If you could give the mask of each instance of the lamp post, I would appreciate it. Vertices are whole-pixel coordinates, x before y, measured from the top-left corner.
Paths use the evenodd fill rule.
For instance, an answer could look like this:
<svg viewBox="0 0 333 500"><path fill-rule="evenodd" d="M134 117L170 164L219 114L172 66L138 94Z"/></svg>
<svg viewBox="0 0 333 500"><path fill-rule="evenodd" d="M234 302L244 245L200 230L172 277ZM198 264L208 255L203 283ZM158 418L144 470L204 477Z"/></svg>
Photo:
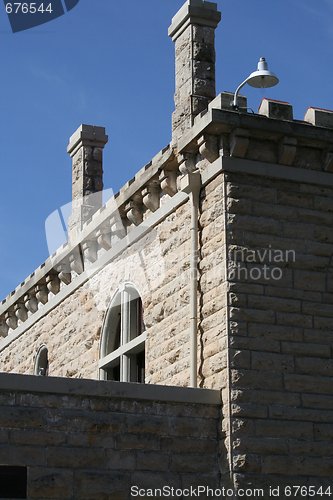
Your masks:
<svg viewBox="0 0 333 500"><path fill-rule="evenodd" d="M231 105L234 109L238 109L238 96L239 92L244 85L248 84L253 87L258 88L267 88L275 86L279 83L279 79L275 74L268 70L268 65L265 58L261 57L259 61L257 70L251 73L237 88L234 95L234 99Z"/></svg>

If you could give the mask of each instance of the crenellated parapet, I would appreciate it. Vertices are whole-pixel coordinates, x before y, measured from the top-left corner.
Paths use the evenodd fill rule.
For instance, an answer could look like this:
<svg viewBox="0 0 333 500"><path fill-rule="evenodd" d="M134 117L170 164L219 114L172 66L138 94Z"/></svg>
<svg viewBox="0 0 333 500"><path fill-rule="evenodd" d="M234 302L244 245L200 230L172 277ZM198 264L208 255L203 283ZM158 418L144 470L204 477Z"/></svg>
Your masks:
<svg viewBox="0 0 333 500"><path fill-rule="evenodd" d="M144 223L147 218L159 209L163 197L172 197L178 192L177 179L179 175L178 163L172 148L168 146L157 154L152 161L137 173L135 177L104 205L85 220L81 219L82 229L71 234L69 241L60 248L49 258L2 302L0 306L0 336L4 338L15 332L20 326L25 324L33 316L42 313L45 306L72 286L106 252L111 250L129 235L132 229Z"/></svg>
<svg viewBox="0 0 333 500"><path fill-rule="evenodd" d="M194 125L188 133L179 141L178 150L179 154L198 153L210 163L214 162L219 155L234 158L244 159L325 172L331 172L333 168L333 111L310 107L306 112L303 120L294 119L292 105L286 102L263 98L257 114L247 108L247 103L245 97L240 97L240 109L236 111L230 107L232 93L226 92L217 96L200 115L195 118Z"/></svg>
<svg viewBox="0 0 333 500"><path fill-rule="evenodd" d="M308 108L303 121L293 119L293 109L289 103L266 99L262 101L257 114L247 111L246 97L239 97L241 111L231 110L230 105L232 94L224 93L216 97L196 119L192 128L179 142L177 149L169 145L162 150L129 181L104 205L99 208L95 207L91 215L80 220L81 230L72 233L69 242L63 245L2 302L0 308L0 336L6 338L32 318L42 314L44 309L56 298L60 300L61 295L72 289L101 258L106 252L110 252L129 237L134 229L142 227L163 206L163 199L174 198L181 189L180 178L200 169L203 180L209 164L213 166L221 159L223 164L215 168L227 171L231 164L229 160L251 160L251 165L268 175L267 165L271 165L274 176L294 178L292 172L312 173L307 182L317 182L317 176L328 175L333 171L333 111L316 108ZM92 127L89 133L96 131L104 136L97 140L106 141L104 129ZM95 158L88 155L86 161L101 162L101 155ZM80 127L77 144L81 144L84 138ZM103 166L95 164L100 173ZM212 169L209 175L215 175Z"/></svg>

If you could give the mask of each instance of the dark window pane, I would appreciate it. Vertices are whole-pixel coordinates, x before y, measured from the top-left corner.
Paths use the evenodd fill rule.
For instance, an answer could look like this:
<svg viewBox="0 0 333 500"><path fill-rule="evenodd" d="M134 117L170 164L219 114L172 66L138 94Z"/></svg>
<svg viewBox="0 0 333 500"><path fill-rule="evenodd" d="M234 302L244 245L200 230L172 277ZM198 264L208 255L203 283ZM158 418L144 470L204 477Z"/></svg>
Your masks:
<svg viewBox="0 0 333 500"><path fill-rule="evenodd" d="M106 370L107 376L107 380L120 381L120 364L117 365L112 367L107 368Z"/></svg>
<svg viewBox="0 0 333 500"><path fill-rule="evenodd" d="M119 348L121 344L121 317L120 312L117 319L117 323L115 333L115 339L113 351Z"/></svg>
<svg viewBox="0 0 333 500"><path fill-rule="evenodd" d="M144 351L136 355L137 373L137 382L141 383L145 383L145 351Z"/></svg>
<svg viewBox="0 0 333 500"><path fill-rule="evenodd" d="M27 467L0 466L0 498L6 498L27 499Z"/></svg>
<svg viewBox="0 0 333 500"><path fill-rule="evenodd" d="M142 302L140 297L136 297L131 299L130 304L130 332L129 338L131 340L140 335L144 332L143 311Z"/></svg>

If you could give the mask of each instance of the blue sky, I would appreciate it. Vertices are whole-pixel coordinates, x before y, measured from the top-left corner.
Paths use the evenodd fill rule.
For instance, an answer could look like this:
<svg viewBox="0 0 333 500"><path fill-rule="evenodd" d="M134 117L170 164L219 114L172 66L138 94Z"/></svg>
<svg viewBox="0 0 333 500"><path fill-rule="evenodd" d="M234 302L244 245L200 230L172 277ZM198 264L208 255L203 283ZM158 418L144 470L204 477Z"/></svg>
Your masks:
<svg viewBox="0 0 333 500"><path fill-rule="evenodd" d="M71 200L71 165L66 149L69 137L81 123L106 126L110 141L105 150L105 187L116 191L170 141L174 85L174 63L173 44L166 34L171 19L184 0L129 0L122 2L111 0L80 0L79 5L69 13L52 22L25 32L12 34L1 3L0 8L0 52L1 56L0 103L1 216L0 223L0 296L5 297L48 257L44 225L49 214ZM333 109L333 0L217 0L223 17L217 32L217 92L232 90L254 69L260 56L266 56L272 70L280 76L280 85L265 91L245 87L242 92L249 97L249 106L256 110L263 95L293 103L295 118L302 119L308 105Z"/></svg>

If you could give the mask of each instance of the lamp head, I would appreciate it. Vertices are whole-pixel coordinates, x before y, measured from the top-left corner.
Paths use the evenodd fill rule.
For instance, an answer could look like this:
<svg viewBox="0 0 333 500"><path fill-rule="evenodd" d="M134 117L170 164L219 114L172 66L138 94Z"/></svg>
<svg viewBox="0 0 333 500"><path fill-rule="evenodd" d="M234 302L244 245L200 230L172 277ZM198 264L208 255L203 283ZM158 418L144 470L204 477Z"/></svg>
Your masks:
<svg viewBox="0 0 333 500"><path fill-rule="evenodd" d="M265 58L261 57L258 64L258 69L252 73L250 75L247 79L246 83L253 87L258 88L267 88L272 87L278 84L279 80L277 76L273 73L268 70L268 65Z"/></svg>

